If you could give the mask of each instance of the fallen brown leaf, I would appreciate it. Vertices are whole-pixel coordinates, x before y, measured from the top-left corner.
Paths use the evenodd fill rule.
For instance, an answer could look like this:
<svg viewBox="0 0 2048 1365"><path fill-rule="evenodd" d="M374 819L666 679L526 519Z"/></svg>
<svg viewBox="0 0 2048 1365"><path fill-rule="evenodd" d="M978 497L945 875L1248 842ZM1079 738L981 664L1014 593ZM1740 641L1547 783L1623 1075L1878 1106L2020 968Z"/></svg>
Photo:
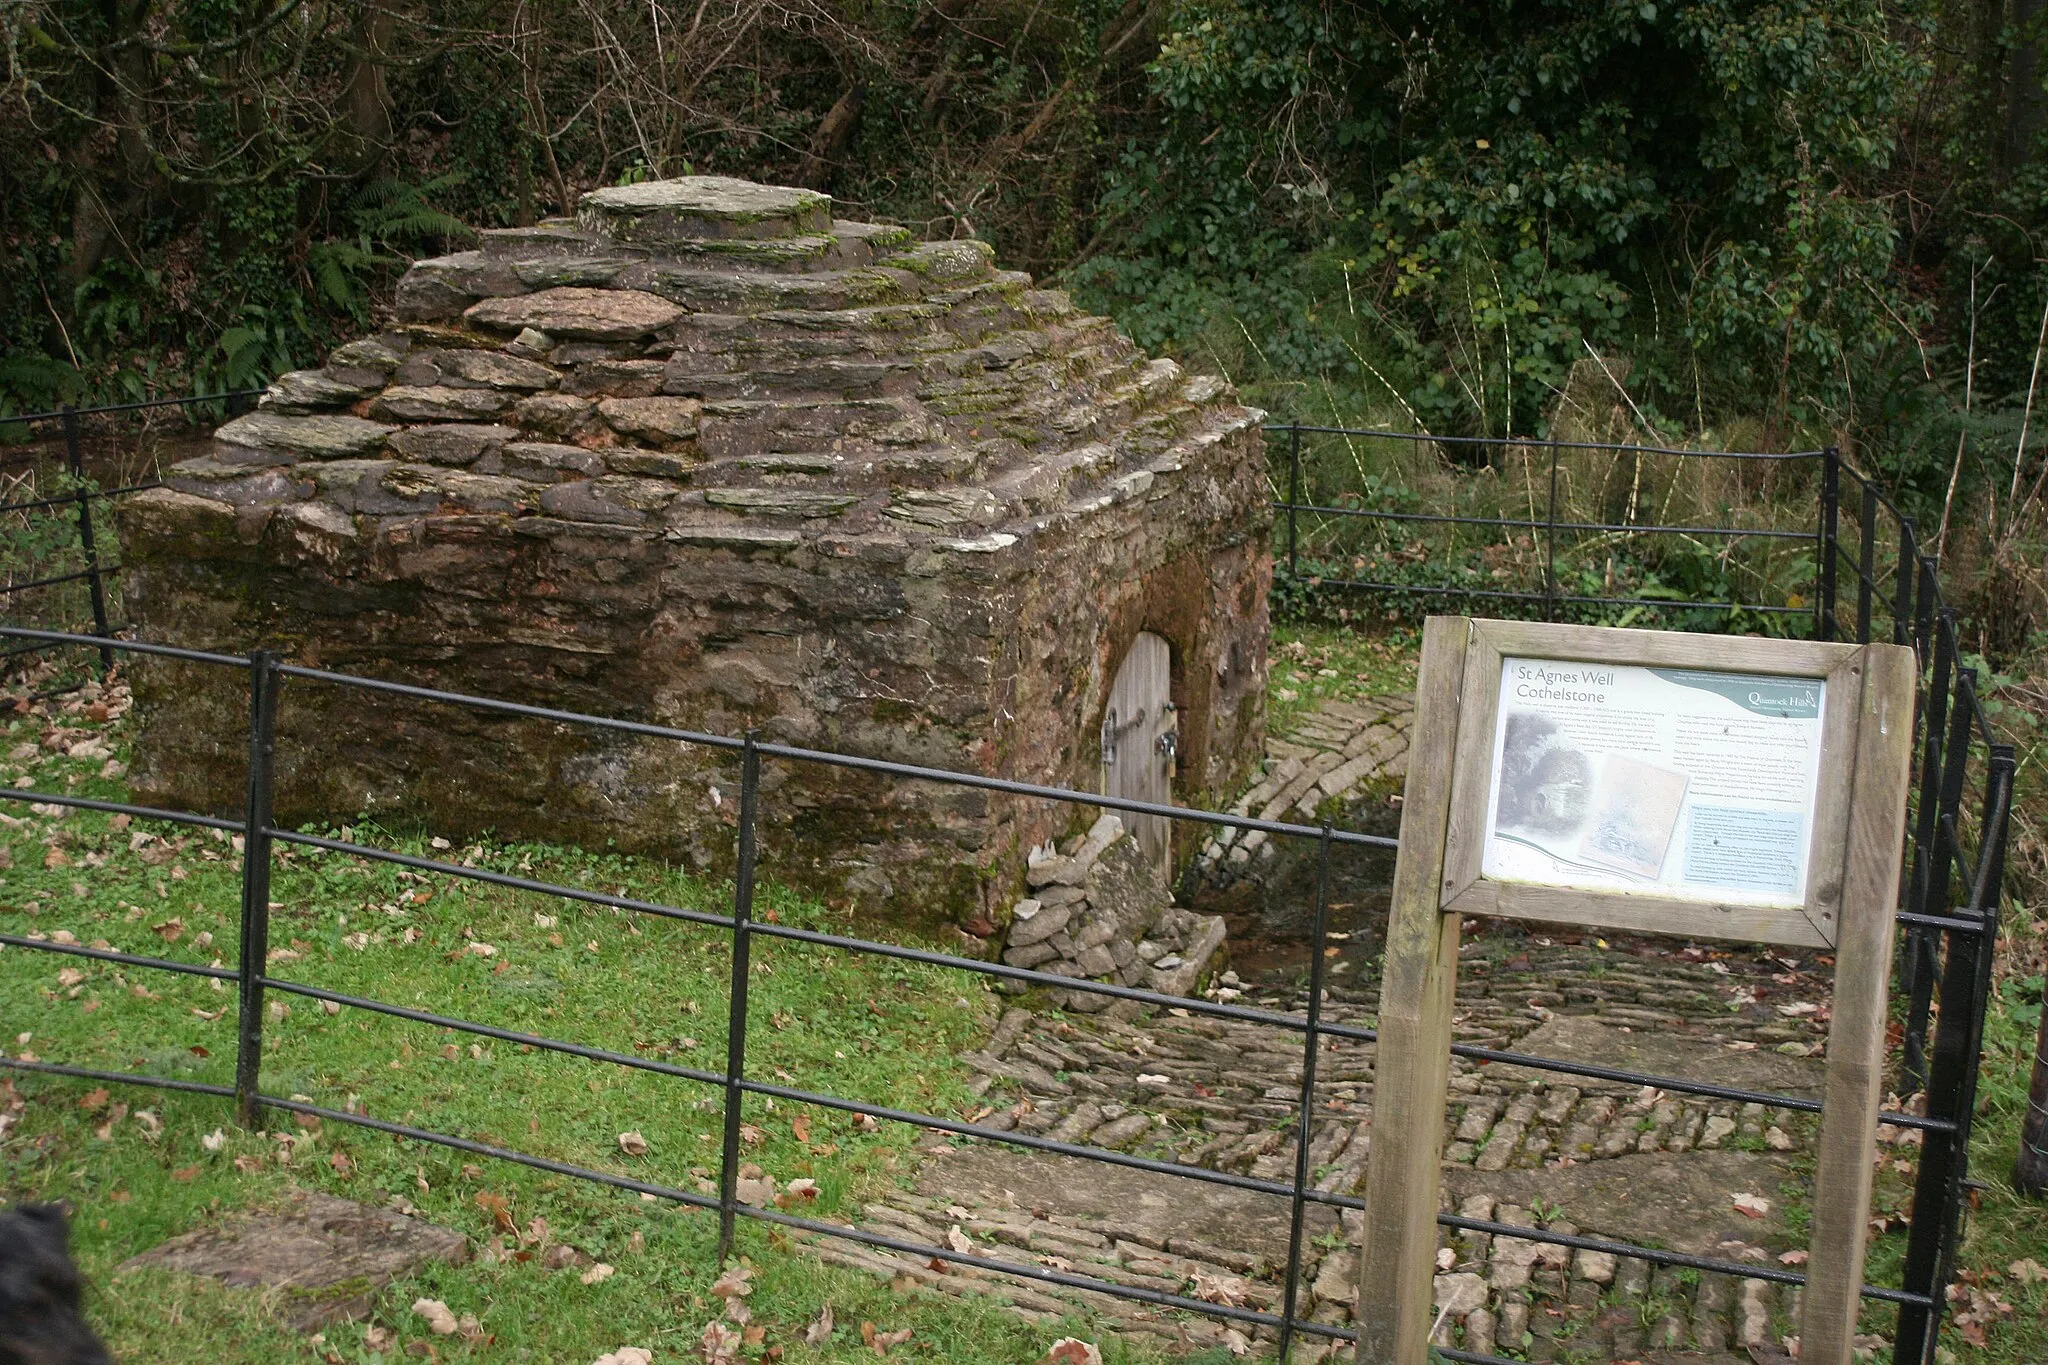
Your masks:
<svg viewBox="0 0 2048 1365"><path fill-rule="evenodd" d="M504 1196L488 1191L481 1191L474 1196L474 1202L490 1216L498 1229L505 1232L516 1232L516 1225L510 1214L509 1203Z"/></svg>
<svg viewBox="0 0 2048 1365"><path fill-rule="evenodd" d="M700 1347L705 1365L737 1365L743 1340L741 1334L721 1322L713 1321L704 1328L700 1341Z"/></svg>
<svg viewBox="0 0 2048 1365"><path fill-rule="evenodd" d="M743 1263L734 1266L723 1273L714 1283L710 1291L713 1295L722 1299L747 1296L753 1292L752 1278L754 1273L752 1267Z"/></svg>
<svg viewBox="0 0 2048 1365"><path fill-rule="evenodd" d="M834 1329L834 1315L830 1303L823 1303L820 1307L817 1314L805 1329L804 1340L806 1345L815 1349L824 1345L832 1336Z"/></svg>
<svg viewBox="0 0 2048 1365"><path fill-rule="evenodd" d="M443 1301L421 1298L412 1303L412 1312L426 1320L429 1329L436 1335L446 1336L456 1334L459 1325L458 1320Z"/></svg>
<svg viewBox="0 0 2048 1365"><path fill-rule="evenodd" d="M912 1335L912 1329L906 1328L895 1331L879 1331L872 1322L862 1321L861 1332L863 1341L877 1356L886 1356L891 1349L909 1340Z"/></svg>
<svg viewBox="0 0 2048 1365"><path fill-rule="evenodd" d="M1197 1270L1193 1279L1194 1297L1226 1306L1244 1306L1249 1294L1249 1286L1244 1280L1234 1276L1211 1274L1205 1271Z"/></svg>

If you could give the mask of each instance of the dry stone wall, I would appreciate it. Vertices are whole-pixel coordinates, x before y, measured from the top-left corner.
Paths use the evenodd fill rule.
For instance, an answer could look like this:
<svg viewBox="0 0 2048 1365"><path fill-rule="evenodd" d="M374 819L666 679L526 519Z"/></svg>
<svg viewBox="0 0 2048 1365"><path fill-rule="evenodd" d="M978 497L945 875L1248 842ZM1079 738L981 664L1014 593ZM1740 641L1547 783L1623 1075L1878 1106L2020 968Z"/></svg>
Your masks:
<svg viewBox="0 0 2048 1365"><path fill-rule="evenodd" d="M1058 846L1033 849L1028 859L1029 896L1013 905L1003 962L1058 975L1114 982L1172 994L1190 994L1223 945L1227 930L1223 918L1175 907L1158 863L1147 856L1116 814L1106 813L1087 832ZM1128 1013L1128 1002L1082 990L1055 991L1055 1003L1075 1012L1090 1013L1107 1009Z"/></svg>
<svg viewBox="0 0 2048 1365"><path fill-rule="evenodd" d="M1101 710L1121 652L1141 629L1169 639L1181 726L1180 800L1206 802L1233 793L1259 755L1270 564L1258 414L1235 404L1224 383L1142 355L1107 322L995 265L982 242L915 243L901 227L835 221L825 195L700 176L588 194L575 219L482 233L480 248L416 264L402 280L389 326L274 384L259 406L121 510L129 609L147 637L237 652L266 644L304 662L532 703L982 773L1093 788ZM299 682L284 697L278 802L282 819L379 818L659 852L715 869L732 855L733 773L726 757L666 740L607 734ZM770 761L764 774L762 853L770 873L864 906L992 925L1021 892L1025 850L1071 832L1076 816L1045 803ZM239 798L246 703L237 679L158 660L138 668L137 789L163 803L225 808Z"/></svg>

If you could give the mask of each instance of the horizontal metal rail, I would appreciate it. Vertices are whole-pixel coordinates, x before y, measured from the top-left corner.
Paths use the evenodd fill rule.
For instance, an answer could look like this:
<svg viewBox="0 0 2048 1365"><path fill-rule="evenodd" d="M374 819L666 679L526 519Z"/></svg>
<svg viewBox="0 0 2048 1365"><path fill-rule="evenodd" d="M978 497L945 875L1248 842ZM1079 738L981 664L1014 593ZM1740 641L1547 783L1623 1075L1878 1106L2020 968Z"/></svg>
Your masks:
<svg viewBox="0 0 2048 1365"><path fill-rule="evenodd" d="M119 565L77 571L23 583L0 585L0 596L76 581L91 579L96 575L110 576L120 571Z"/></svg>
<svg viewBox="0 0 2048 1365"><path fill-rule="evenodd" d="M1528 591L1408 584L1367 580L1337 579L1320 577L1315 579L1316 587L1361 591L1573 604L1628 606L1678 611L1700 610L1743 611L1804 617L1812 615L1811 609L1733 602L1648 598L1626 598Z"/></svg>
<svg viewBox="0 0 2048 1365"><path fill-rule="evenodd" d="M122 953L118 950L94 948L83 944L65 944L24 935L0 933L0 944L26 949L44 951L88 959L223 980L235 980L241 974L235 969L183 962L151 956Z"/></svg>
<svg viewBox="0 0 2048 1365"><path fill-rule="evenodd" d="M1699 458L1732 459L1780 462L1825 458L1826 449L1781 453L1763 452L1734 452L1611 443L1511 437L1446 436L1372 429L1289 423L1268 423L1262 427L1263 432L1333 435L1467 446L1570 450L1592 450Z"/></svg>
<svg viewBox="0 0 2048 1365"><path fill-rule="evenodd" d="M744 1217L844 1240L1075 1289L1262 1326L1281 1326L1277 1315L997 1258L959 1252L844 1225L744 1205L734 1211ZM709 1196L558 1161L433 1130L267 1094L260 1097L261 1106L384 1132L401 1138L443 1146L704 1209L719 1209L719 1201ZM232 1098L236 1092L232 1087L153 1076L0 1057L0 1068ZM1293 1329L1353 1341L1355 1330L1297 1320Z"/></svg>
<svg viewBox="0 0 2048 1365"><path fill-rule="evenodd" d="M123 495L160 488L165 486L160 480L131 485L106 490L81 489L77 492L46 498L8 504L0 504L0 514L62 506L75 505L82 496L88 499L108 499Z"/></svg>
<svg viewBox="0 0 2048 1365"><path fill-rule="evenodd" d="M1767 538L1819 542L1816 532L1758 528L1678 526L1647 524L1571 522L1550 523L1542 520L1417 513L1305 503L1275 502L1275 509L1363 519L1439 524L1487 526L1503 528L1643 534L1680 534L1742 538Z"/></svg>
<svg viewBox="0 0 2048 1365"><path fill-rule="evenodd" d="M755 746L761 755L898 777L1185 821L1310 839L1322 837L1320 828L1130 799L972 773L932 768L855 755L761 742ZM291 665L276 668L281 675L489 711L667 739L732 752L744 747L741 739L649 723L620 720ZM1334 830L1331 837L1338 844L1397 848L1397 838Z"/></svg>
<svg viewBox="0 0 2048 1365"><path fill-rule="evenodd" d="M1639 1086L1673 1092L1813 1113L1822 1112L1822 1102L1779 1093L1753 1090L1517 1052L1489 1048L1473 1044L1453 1043L1450 1048L1452 1055L1488 1063L1496 1063ZM1938 1131L1952 1131L1954 1124L1905 1113L1881 1112L1879 1123ZM1325 1022L1317 1025L1318 1034L1355 1041L1377 1042L1378 1030L1363 1027Z"/></svg>
<svg viewBox="0 0 2048 1365"><path fill-rule="evenodd" d="M106 637L79 633L0 625L0 638L16 638L42 641L55 644L71 644L110 648L123 653L133 653L246 670L251 666L248 657L115 637Z"/></svg>
<svg viewBox="0 0 2048 1365"><path fill-rule="evenodd" d="M179 397L139 400L123 403L91 406L22 414L0 414L0 427L14 423L27 423L64 420L68 416L77 418L171 407L179 407L262 396L267 390L256 388L225 391L219 393L186 395Z"/></svg>
<svg viewBox="0 0 2048 1365"><path fill-rule="evenodd" d="M240 833L244 827L241 822L214 816L142 806L22 788L0 787L0 798L47 804L202 827Z"/></svg>

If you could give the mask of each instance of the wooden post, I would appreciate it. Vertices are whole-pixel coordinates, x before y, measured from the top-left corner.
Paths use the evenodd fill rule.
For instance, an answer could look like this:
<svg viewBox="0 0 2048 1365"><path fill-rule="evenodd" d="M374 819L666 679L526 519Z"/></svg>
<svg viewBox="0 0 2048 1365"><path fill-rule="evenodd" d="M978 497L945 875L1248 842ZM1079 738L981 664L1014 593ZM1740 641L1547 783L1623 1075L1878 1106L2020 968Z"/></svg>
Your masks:
<svg viewBox="0 0 2048 1365"><path fill-rule="evenodd" d="M1464 618L1434 617L1426 622L1384 966L1375 1071L1374 1113L1357 1318L1361 1365L1423 1365L1432 1319L1432 1297L1443 1127L1448 1080L1460 916L1439 911L1460 702L1473 630Z"/></svg>
<svg viewBox="0 0 2048 1365"><path fill-rule="evenodd" d="M1863 651L1861 697L1853 767L1851 813L1842 858L1843 880L1823 1111L1810 1233L1808 1280L1801 1303L1801 1365L1849 1365L1860 1306L1873 1169L1874 1131L1881 1102L1886 1045L1887 997L1911 762L1915 664L1909 648L1874 644Z"/></svg>

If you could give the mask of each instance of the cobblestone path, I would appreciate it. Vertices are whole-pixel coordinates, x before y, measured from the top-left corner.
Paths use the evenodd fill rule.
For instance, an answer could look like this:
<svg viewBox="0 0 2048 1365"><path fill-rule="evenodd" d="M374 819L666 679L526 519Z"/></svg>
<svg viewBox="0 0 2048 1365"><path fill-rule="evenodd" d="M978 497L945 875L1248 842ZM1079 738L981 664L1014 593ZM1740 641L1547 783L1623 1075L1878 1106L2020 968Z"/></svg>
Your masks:
<svg viewBox="0 0 2048 1365"><path fill-rule="evenodd" d="M1446 1117L1443 1208L1469 1216L1768 1264L1796 1248L1810 1115L1455 1058ZM1810 955L1540 933L1502 922L1474 922L1461 956L1456 1033L1461 1042L1813 1099L1820 1093L1829 964ZM979 1124L1281 1182L1293 1174L1303 1060L1300 1031L1181 1012L1077 1016L1017 1006L964 1061L978 1073ZM1276 1311L1283 1295L1289 1208L1283 1197L931 1134L913 1188L865 1206L865 1227L991 1257L1076 1271L1120 1283ZM1445 1231L1438 1255L1439 1342L1536 1361L1746 1361L1795 1329L1796 1295L1759 1282L1529 1242ZM981 1273L838 1244L819 1248L825 1259L951 1293L997 1293L1026 1316L1095 1311L1112 1330L1153 1335L1186 1346L1270 1352L1272 1336L1080 1291L1009 1283ZM1308 1160L1316 1189L1361 1197L1372 1135L1373 1044L1324 1038L1319 1052ZM1322 1323L1349 1323L1356 1294L1356 1213L1309 1207L1300 1313ZM1347 714L1319 727L1329 738L1311 752L1277 754L1254 813L1302 805L1312 782L1342 771L1345 750L1384 716ZM1371 961L1353 962L1338 942L1324 1020L1370 1027L1378 1003ZM1299 1015L1308 995L1298 968L1225 979L1216 996ZM1295 1359L1319 1359L1314 1338Z"/></svg>

